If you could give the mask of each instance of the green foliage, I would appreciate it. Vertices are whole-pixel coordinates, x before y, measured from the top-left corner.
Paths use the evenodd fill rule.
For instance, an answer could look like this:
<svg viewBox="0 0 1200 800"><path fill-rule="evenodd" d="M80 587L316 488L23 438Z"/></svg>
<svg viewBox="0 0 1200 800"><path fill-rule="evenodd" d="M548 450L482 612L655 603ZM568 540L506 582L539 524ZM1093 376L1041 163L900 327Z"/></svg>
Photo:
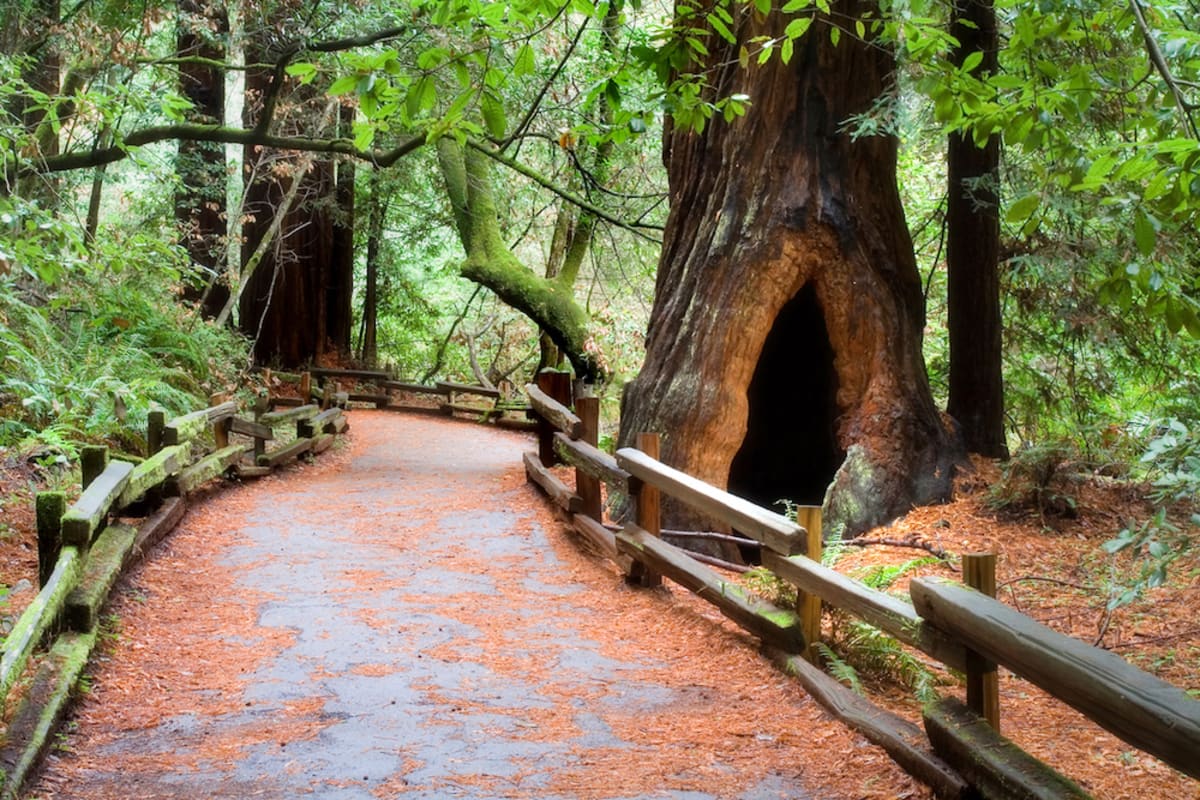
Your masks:
<svg viewBox="0 0 1200 800"><path fill-rule="evenodd" d="M171 289L178 282L183 253L153 236L115 234L85 262L76 263L56 286L29 280L3 282L0 291L0 446L12 446L49 462L74 458L79 442L108 440L129 448L138 448L149 410L158 406L173 415L205 406L211 392L237 385L236 375L248 364L246 344L232 333L203 322L178 303ZM53 251L43 247L38 256L53 259ZM4 237L0 245L13 244L12 237ZM77 244L69 241L64 247L71 252ZM29 252L17 243L12 250Z"/></svg>
<svg viewBox="0 0 1200 800"><path fill-rule="evenodd" d="M1169 515L1178 503L1200 498L1200 433L1175 418L1150 426L1152 434L1141 462L1153 482L1150 497L1158 506L1151 518L1140 522L1130 522L1112 539L1104 543L1103 549L1110 554L1127 554L1131 560L1131 568L1118 582L1108 605L1110 610L1132 603L1142 597L1145 591L1165 584L1171 566L1194 552L1196 534L1200 528L1200 513L1191 513L1187 526L1174 523Z"/></svg>
<svg viewBox="0 0 1200 800"><path fill-rule="evenodd" d="M834 676L858 692L862 693L862 675L869 676L872 680L897 682L911 691L922 704L936 699L939 679L922 660L910 652L895 638L847 613L835 610L832 615L831 637L828 643L820 646ZM857 578L869 587L884 592L902 577L926 565L938 563L936 558L922 557L896 565L876 565Z"/></svg>
<svg viewBox="0 0 1200 800"><path fill-rule="evenodd" d="M1047 515L1073 517L1077 514L1077 492L1080 479L1078 465L1069 446L1061 442L1052 441L1020 448L1003 467L1002 479L989 489L988 503L994 510L1015 511L1034 510L1044 521Z"/></svg>

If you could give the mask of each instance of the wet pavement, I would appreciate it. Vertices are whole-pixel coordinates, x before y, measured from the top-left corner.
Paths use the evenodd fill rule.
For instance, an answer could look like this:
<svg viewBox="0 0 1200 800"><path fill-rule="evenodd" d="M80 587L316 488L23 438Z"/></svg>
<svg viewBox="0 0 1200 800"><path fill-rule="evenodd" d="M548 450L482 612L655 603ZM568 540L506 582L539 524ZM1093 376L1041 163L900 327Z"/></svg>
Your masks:
<svg viewBox="0 0 1200 800"><path fill-rule="evenodd" d="M83 714L73 752L52 759L41 789L45 797L317 797L341 800L526 797L654 798L759 800L806 797L795 770L773 769L718 743L711 748L644 734L678 708L701 720L729 702L715 688L664 681L675 668L664 649L606 630L614 614L612 592L647 595L624 587L615 573L598 573L562 559L562 530L520 476L520 457L531 441L515 434L418 418L354 414L355 456L296 481L285 477L238 489L239 520L212 565L230 580L230 596L209 598L213 605L251 601L254 630L229 630L225 621L211 645L255 652L246 670L233 684L176 678L193 695L183 710L137 724L105 723L98 708ZM751 732L729 742L782 748L778 735ZM216 527L199 524L192 511L176 536ZM153 649L133 632L115 646ZM204 618L203 602L188 617Z"/></svg>

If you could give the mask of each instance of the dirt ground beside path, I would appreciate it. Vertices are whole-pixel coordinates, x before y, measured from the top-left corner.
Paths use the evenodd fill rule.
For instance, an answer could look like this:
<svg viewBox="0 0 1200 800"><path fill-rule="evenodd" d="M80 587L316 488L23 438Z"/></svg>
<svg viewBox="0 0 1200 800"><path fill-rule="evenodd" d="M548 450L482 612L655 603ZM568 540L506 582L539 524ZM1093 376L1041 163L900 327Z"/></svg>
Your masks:
<svg viewBox="0 0 1200 800"><path fill-rule="evenodd" d="M391 798L829 798L916 798L928 796L877 749L825 717L813 701L757 654L755 643L682 590L628 589L613 568L581 551L524 478L519 455L533 443L520 435L443 421L356 410L350 447L310 465L218 493L194 506L179 529L125 580L106 623L105 642L90 667L89 689L30 794L38 798Z"/></svg>

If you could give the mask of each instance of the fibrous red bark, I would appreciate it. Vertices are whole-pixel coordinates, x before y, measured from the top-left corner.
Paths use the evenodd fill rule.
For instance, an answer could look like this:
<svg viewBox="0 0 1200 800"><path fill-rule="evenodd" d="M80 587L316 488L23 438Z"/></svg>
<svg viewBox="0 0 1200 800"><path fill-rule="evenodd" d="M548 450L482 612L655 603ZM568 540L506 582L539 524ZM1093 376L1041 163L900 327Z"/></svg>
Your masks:
<svg viewBox="0 0 1200 800"><path fill-rule="evenodd" d="M888 49L844 35L836 47L820 19L800 41L789 65L775 57L761 67L739 68L738 48L756 36L780 36L788 19L775 14L765 18L742 6L735 45L710 37L709 82L721 96L746 93L752 102L745 116L729 124L714 118L701 134L679 129L668 131L666 149L672 205L659 270L644 367L626 393L620 440L630 442L638 431L662 432L664 460L711 483L767 503L784 498L806 502L825 500L828 531L851 534L891 518L912 505L947 498L958 450L932 402L921 353L923 296L895 180L896 142L888 136L853 137L844 128L851 116L866 112L891 86L894 61ZM834 15L857 18L868 4L845 0L834 4ZM819 474L802 477L793 465L816 462ZM774 416L766 430L755 427L763 415ZM794 415L788 420L788 399L795 398Z"/></svg>

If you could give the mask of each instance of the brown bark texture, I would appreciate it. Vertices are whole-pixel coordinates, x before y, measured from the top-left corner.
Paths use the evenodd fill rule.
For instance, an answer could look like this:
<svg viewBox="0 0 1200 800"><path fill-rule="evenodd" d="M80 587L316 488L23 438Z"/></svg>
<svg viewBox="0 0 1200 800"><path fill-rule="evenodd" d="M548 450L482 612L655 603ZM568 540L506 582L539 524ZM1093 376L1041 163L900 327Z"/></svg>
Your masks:
<svg viewBox="0 0 1200 800"><path fill-rule="evenodd" d="M641 431L662 432L664 461L718 486L727 486L733 461L745 444L756 402L796 409L791 424L810 433L797 442L784 426L759 437L758 453L740 453L741 459L765 458L784 473L814 459L831 463L825 504L829 532L849 535L893 518L914 504L947 499L959 450L933 404L922 358L923 296L895 179L896 141L884 136L853 138L843 128L850 116L864 112L891 87L894 59L886 48L845 35L833 46L826 23L819 19L801 40L789 65L775 57L762 66L738 67L738 47L758 35L780 36L788 20L777 13L763 19L748 7L738 6L737 45L710 36L709 82L720 97L745 92L753 102L745 116L729 124L714 117L702 134L676 128L666 134L671 206L648 333L645 367L626 391L620 439L626 445ZM800 312L821 317L828 342L807 334L774 346L789 355L767 374L756 375L764 347L781 313L808 286L816 296ZM841 0L832 9L841 18L857 18L870 4ZM825 427L836 452L817 452ZM831 353L824 367L809 354L824 347ZM812 374L797 376L793 361ZM670 520L689 521L676 509ZM812 407L827 418L813 421ZM822 411L822 395L832 400Z"/></svg>
<svg viewBox="0 0 1200 800"><path fill-rule="evenodd" d="M328 352L349 353L351 341L352 230L353 222L353 173L340 173L331 160L313 161L306 173L294 177L297 156L252 145L245 150L245 169L253 179L247 187L245 208L248 219L243 228L243 262L251 256L269 230L294 178L303 181L296 200L288 209L278 233L262 261L248 278L240 301L240 328L253 341L255 362L293 367L318 362ZM270 90L271 74L252 70L247 74L248 117L261 112L258 103ZM322 119L322 100L297 93L282 96L294 111L301 104L307 112L293 115L310 121Z"/></svg>
<svg viewBox="0 0 1200 800"><path fill-rule="evenodd" d="M217 143L180 140L177 163L180 185L175 194L176 219L182 230L183 242L195 267L184 283L183 299L190 303L202 303L201 312L206 318L215 318L229 298L230 290L225 272L225 186L226 182L224 146ZM220 38L229 32L224 9L206 0L178 0L177 55L182 58L194 57L221 61L225 55ZM193 105L187 121L202 124L223 124L225 103L223 71L207 64L184 63L179 68L180 91Z"/></svg>
<svg viewBox="0 0 1200 800"><path fill-rule="evenodd" d="M997 191L1000 156L1000 136L990 136L983 147L978 147L972 136L955 133L949 136L947 160L948 168L947 233L949 368L948 412L959 424L967 450L991 457L1007 458L1008 452L1005 438L1002 355L1002 326L998 267L1000 254L999 200ZM985 54L977 71L990 74L998 68L998 40L995 14L990 0L959 0L954 5L953 32L959 43L954 60L959 64L974 51Z"/></svg>

